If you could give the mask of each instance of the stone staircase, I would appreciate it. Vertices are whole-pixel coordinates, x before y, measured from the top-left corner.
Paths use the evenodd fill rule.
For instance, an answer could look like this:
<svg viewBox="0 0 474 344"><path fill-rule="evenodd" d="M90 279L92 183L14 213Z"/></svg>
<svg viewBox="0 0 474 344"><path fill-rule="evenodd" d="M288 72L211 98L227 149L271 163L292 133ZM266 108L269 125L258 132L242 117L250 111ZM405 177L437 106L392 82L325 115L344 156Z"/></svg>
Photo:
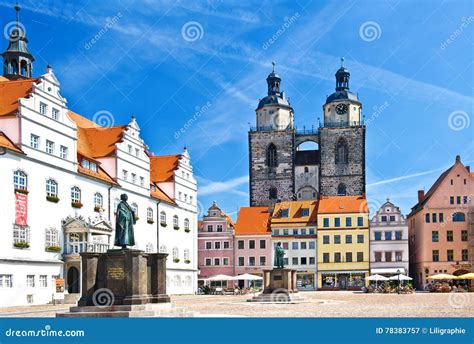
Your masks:
<svg viewBox="0 0 474 344"><path fill-rule="evenodd" d="M170 303L163 303L153 304L136 305L128 305L98 306L85 306L81 307L75 306L70 308L69 312L61 313L57 313L56 317L66 318L89 317L195 317L194 313L188 311L183 307L177 307Z"/></svg>

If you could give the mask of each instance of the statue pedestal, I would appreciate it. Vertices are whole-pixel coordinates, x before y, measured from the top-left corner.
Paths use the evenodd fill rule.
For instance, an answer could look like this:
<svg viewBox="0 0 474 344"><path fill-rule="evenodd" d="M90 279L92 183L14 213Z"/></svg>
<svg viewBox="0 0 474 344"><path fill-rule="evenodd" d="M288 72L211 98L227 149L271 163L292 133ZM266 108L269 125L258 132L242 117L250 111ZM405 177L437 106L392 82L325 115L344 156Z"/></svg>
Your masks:
<svg viewBox="0 0 474 344"><path fill-rule="evenodd" d="M82 316L121 316L117 314L113 315L114 311L124 311L119 306L133 306L170 303L170 299L166 292L166 260L167 254L158 253L148 254L140 250L126 249L113 249L103 253L81 253L82 271L82 294L77 307L71 307L70 312L56 315L61 317ZM127 312L132 312L136 308L125 307ZM150 310L150 306L143 309ZM92 315L96 312L100 315Z"/></svg>
<svg viewBox="0 0 474 344"><path fill-rule="evenodd" d="M296 285L296 270L276 268L272 270L263 270L264 284L264 288L263 293L247 301L251 302L280 303L299 303L306 302L302 297L297 294L298 292Z"/></svg>

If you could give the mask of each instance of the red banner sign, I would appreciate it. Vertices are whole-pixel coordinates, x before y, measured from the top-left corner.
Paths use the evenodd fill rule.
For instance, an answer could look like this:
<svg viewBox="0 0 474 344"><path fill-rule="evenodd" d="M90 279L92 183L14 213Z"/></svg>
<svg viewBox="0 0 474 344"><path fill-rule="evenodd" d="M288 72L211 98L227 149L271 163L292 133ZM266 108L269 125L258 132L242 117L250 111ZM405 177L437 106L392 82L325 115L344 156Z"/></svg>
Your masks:
<svg viewBox="0 0 474 344"><path fill-rule="evenodd" d="M16 196L16 208L15 223L18 225L27 225L27 203L28 198L27 194L19 193L17 191Z"/></svg>

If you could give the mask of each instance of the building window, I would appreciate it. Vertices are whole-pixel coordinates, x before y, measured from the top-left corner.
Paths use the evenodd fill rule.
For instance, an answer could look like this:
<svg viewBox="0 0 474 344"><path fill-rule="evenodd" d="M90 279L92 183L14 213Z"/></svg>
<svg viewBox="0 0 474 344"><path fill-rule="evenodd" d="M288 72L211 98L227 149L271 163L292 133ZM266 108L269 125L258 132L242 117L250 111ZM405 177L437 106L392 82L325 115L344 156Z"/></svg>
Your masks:
<svg viewBox="0 0 474 344"><path fill-rule="evenodd" d="M289 234L289 229L283 229L283 234L284 236L288 236Z"/></svg>
<svg viewBox="0 0 474 344"><path fill-rule="evenodd" d="M298 242L292 242L292 250L298 250L299 247Z"/></svg>
<svg viewBox="0 0 474 344"><path fill-rule="evenodd" d="M81 201L81 190L77 187L72 187L71 190L71 202L74 203L80 203Z"/></svg>
<svg viewBox="0 0 474 344"><path fill-rule="evenodd" d="M271 187L269 190L269 199L277 199L278 195L278 192L276 188L275 187Z"/></svg>
<svg viewBox="0 0 474 344"><path fill-rule="evenodd" d="M301 230L301 235L306 235L306 230L307 229L303 228ZM297 232L296 233L297 235Z"/></svg>
<svg viewBox="0 0 474 344"><path fill-rule="evenodd" d="M152 220L153 222L153 209L150 207L148 207L147 210L147 221L151 222Z"/></svg>
<svg viewBox="0 0 474 344"><path fill-rule="evenodd" d="M402 240L402 232L400 231L395 231L395 240Z"/></svg>
<svg viewBox="0 0 474 344"><path fill-rule="evenodd" d="M266 240L261 240L260 239L259 244L260 249L265 249L266 247Z"/></svg>
<svg viewBox="0 0 474 344"><path fill-rule="evenodd" d="M381 216L381 222L386 222L387 220L387 216Z"/></svg>
<svg viewBox="0 0 474 344"><path fill-rule="evenodd" d="M284 218L288 218L289 213L288 209L282 209L281 212L281 217Z"/></svg>
<svg viewBox="0 0 474 344"><path fill-rule="evenodd" d="M172 255L174 260L179 259L179 249L177 247L173 247L172 251Z"/></svg>
<svg viewBox="0 0 474 344"><path fill-rule="evenodd" d="M329 237L328 235L324 235L323 238L323 244L329 244Z"/></svg>
<svg viewBox="0 0 474 344"><path fill-rule="evenodd" d="M302 242L300 243L300 247L302 250L306 250L307 248L307 243L306 242Z"/></svg>
<svg viewBox="0 0 474 344"><path fill-rule="evenodd" d="M47 228L45 231L45 246L46 248L51 247L58 247L59 245L59 231L55 228Z"/></svg>
<svg viewBox="0 0 474 344"><path fill-rule="evenodd" d="M430 214L428 213L426 214L425 215L425 221L426 223L430 223Z"/></svg>
<svg viewBox="0 0 474 344"><path fill-rule="evenodd" d="M307 258L305 257L301 257L300 260L300 264L303 265L307 265Z"/></svg>
<svg viewBox="0 0 474 344"><path fill-rule="evenodd" d="M177 215L174 215L173 218L173 227L179 227L179 219Z"/></svg>
<svg viewBox="0 0 474 344"><path fill-rule="evenodd" d="M95 193L94 196L94 207L98 208L102 208L103 204L103 196L99 193Z"/></svg>
<svg viewBox="0 0 474 344"><path fill-rule="evenodd" d="M47 275L40 275L39 278L39 286L42 288L47 288Z"/></svg>
<svg viewBox="0 0 474 344"><path fill-rule="evenodd" d="M348 146L346 142L343 138L340 138L337 143L336 148L335 163L338 164L347 164L348 162Z"/></svg>
<svg viewBox="0 0 474 344"><path fill-rule="evenodd" d="M50 154L54 154L54 142L50 141L51 140L46 140L46 153Z"/></svg>
<svg viewBox="0 0 474 344"><path fill-rule="evenodd" d="M357 222L359 227L362 227L363 225L363 217L358 217Z"/></svg>
<svg viewBox="0 0 474 344"><path fill-rule="evenodd" d="M259 261L260 266L265 266L266 264L266 257L264 256L260 256Z"/></svg>
<svg viewBox="0 0 474 344"><path fill-rule="evenodd" d="M212 242L207 242L205 243L206 249L207 250L211 250L212 248Z"/></svg>
<svg viewBox="0 0 474 344"><path fill-rule="evenodd" d="M385 241L390 241L392 236L392 233L390 231L386 231L385 233L384 231L385 237Z"/></svg>
<svg viewBox="0 0 474 344"><path fill-rule="evenodd" d="M375 258L375 262L381 262L382 253L380 252L375 252L374 254Z"/></svg>
<svg viewBox="0 0 474 344"><path fill-rule="evenodd" d="M463 196L463 204L467 204L468 202L468 196Z"/></svg>
<svg viewBox="0 0 474 344"><path fill-rule="evenodd" d="M243 266L245 265L245 261L244 257L238 257L238 266Z"/></svg>
<svg viewBox="0 0 474 344"><path fill-rule="evenodd" d="M60 148L60 158L65 159L67 159L68 153L68 148L66 147L61 145Z"/></svg>
<svg viewBox="0 0 474 344"><path fill-rule="evenodd" d="M357 252L357 262L363 262L364 258L364 256L363 252Z"/></svg>
<svg viewBox="0 0 474 344"><path fill-rule="evenodd" d="M323 221L323 227L329 227L329 218L324 218Z"/></svg>
<svg viewBox="0 0 474 344"><path fill-rule="evenodd" d="M454 197L452 196L450 196L450 203L451 205L454 204Z"/></svg>
<svg viewBox="0 0 474 344"><path fill-rule="evenodd" d="M33 148L38 149L39 147L39 136L32 134L30 136L30 146Z"/></svg>
<svg viewBox="0 0 474 344"><path fill-rule="evenodd" d="M309 260L309 264L311 265L315 265L315 257L310 257Z"/></svg>
<svg viewBox="0 0 474 344"><path fill-rule="evenodd" d="M339 263L341 262L341 253L337 252L335 253L334 254L334 262Z"/></svg>
<svg viewBox="0 0 474 344"><path fill-rule="evenodd" d="M128 177L128 171L126 170L122 170L122 179L125 181L127 181Z"/></svg>
<svg viewBox="0 0 474 344"><path fill-rule="evenodd" d="M452 214L452 221L455 222L464 222L465 220L465 214L460 212L459 212Z"/></svg>
<svg viewBox="0 0 474 344"><path fill-rule="evenodd" d="M302 216L309 216L309 208L302 208Z"/></svg>
<svg viewBox="0 0 474 344"><path fill-rule="evenodd" d="M140 176L140 185L143 186L144 186L145 182L145 181L144 177Z"/></svg>
<svg viewBox="0 0 474 344"><path fill-rule="evenodd" d="M255 266L256 262L255 257L249 257L249 266Z"/></svg>
<svg viewBox="0 0 474 344"><path fill-rule="evenodd" d="M145 252L148 253L152 253L153 251L153 245L152 243L148 243L145 248Z"/></svg>
<svg viewBox="0 0 474 344"><path fill-rule="evenodd" d="M432 222L435 223L437 222L437 214L436 213L432 213Z"/></svg>
<svg viewBox="0 0 474 344"><path fill-rule="evenodd" d="M364 243L364 235L362 234L358 234L357 237L357 243Z"/></svg>
<svg viewBox="0 0 474 344"><path fill-rule="evenodd" d="M338 196L345 196L346 194L346 188L345 184L342 183L338 185L337 192Z"/></svg>
<svg viewBox="0 0 474 344"><path fill-rule="evenodd" d="M223 232L223 226L221 225L217 225L217 232Z"/></svg>
<svg viewBox="0 0 474 344"><path fill-rule="evenodd" d="M238 249L244 249L244 240L238 240Z"/></svg>
<svg viewBox="0 0 474 344"><path fill-rule="evenodd" d="M132 154L133 149L132 145L128 145L128 153L131 154Z"/></svg>
<svg viewBox="0 0 474 344"><path fill-rule="evenodd" d="M215 242L214 243L214 249L216 250L220 250L221 248L221 242L217 241Z"/></svg>
<svg viewBox="0 0 474 344"><path fill-rule="evenodd" d="M160 224L162 224L166 225L166 213L163 211L161 211L160 214Z"/></svg>
<svg viewBox="0 0 474 344"><path fill-rule="evenodd" d="M323 263L329 263L329 253L323 253Z"/></svg>
<svg viewBox="0 0 474 344"><path fill-rule="evenodd" d="M346 244L351 244L352 242L352 235L347 235L346 234L345 239Z"/></svg>
<svg viewBox="0 0 474 344"><path fill-rule="evenodd" d="M299 262L297 257L293 257L292 260L292 265L298 265Z"/></svg>
<svg viewBox="0 0 474 344"><path fill-rule="evenodd" d="M208 225L207 227L207 231L210 232L214 231L213 230L213 226L212 225Z"/></svg>
<svg viewBox="0 0 474 344"><path fill-rule="evenodd" d="M456 198L456 202L458 205L461 204L461 196L457 196Z"/></svg>
<svg viewBox="0 0 474 344"><path fill-rule="evenodd" d="M468 251L467 249L463 249L461 252L461 258L462 256L461 260L464 261L468 261Z"/></svg>
<svg viewBox="0 0 474 344"><path fill-rule="evenodd" d="M448 232L447 230L447 241L449 242L453 242L453 231L449 230Z"/></svg>
<svg viewBox="0 0 474 344"><path fill-rule="evenodd" d="M26 283L27 287L32 288L36 287L35 286L35 275L27 275L26 278Z"/></svg>
<svg viewBox="0 0 474 344"><path fill-rule="evenodd" d="M188 249L184 249L184 259L185 261L189 261L190 259L190 250Z"/></svg>
<svg viewBox="0 0 474 344"><path fill-rule="evenodd" d="M346 252L346 262L352 262L352 252Z"/></svg>
<svg viewBox="0 0 474 344"><path fill-rule="evenodd" d="M402 258L403 252L401 251L396 251L395 254L395 259L397 262L401 262L403 258L403 256Z"/></svg>
<svg viewBox="0 0 474 344"><path fill-rule="evenodd" d="M280 233L279 229L273 229L273 235L275 236L279 236L280 234Z"/></svg>
<svg viewBox="0 0 474 344"><path fill-rule="evenodd" d="M268 146L267 151L267 166L272 168L278 166L277 155L277 151L276 146L272 143Z"/></svg>
<svg viewBox="0 0 474 344"><path fill-rule="evenodd" d="M229 249L230 247L230 242L228 241L224 241L223 244L223 248L225 249Z"/></svg>
<svg viewBox="0 0 474 344"><path fill-rule="evenodd" d="M339 244L341 243L341 239L340 235L335 235L334 238L334 244Z"/></svg>
<svg viewBox="0 0 474 344"><path fill-rule="evenodd" d="M466 230L462 230L461 233L461 241L468 241L468 231Z"/></svg>
<svg viewBox="0 0 474 344"><path fill-rule="evenodd" d="M439 232L437 231L432 231L432 242L439 242Z"/></svg>
<svg viewBox="0 0 474 344"><path fill-rule="evenodd" d="M249 249L255 249L255 240L249 240Z"/></svg>
<svg viewBox="0 0 474 344"><path fill-rule="evenodd" d="M57 197L58 191L57 183L53 180L52 179L48 179L46 182L46 193L47 197Z"/></svg>
<svg viewBox="0 0 474 344"><path fill-rule="evenodd" d="M167 253L167 249L166 245L161 245L159 249L159 252L162 253Z"/></svg>
<svg viewBox="0 0 474 344"><path fill-rule="evenodd" d="M140 153L140 150L137 148L135 148L135 156L138 157L139 157Z"/></svg>
<svg viewBox="0 0 474 344"><path fill-rule="evenodd" d="M210 266L212 265L212 261L211 258L205 258L205 266Z"/></svg>
<svg viewBox="0 0 474 344"><path fill-rule="evenodd" d="M132 182L134 184L136 184L137 178L136 174L134 173L131 174Z"/></svg>
<svg viewBox="0 0 474 344"><path fill-rule="evenodd" d="M396 216L390 216L390 222L394 222L396 220L395 217Z"/></svg>
<svg viewBox="0 0 474 344"><path fill-rule="evenodd" d="M59 110L55 108L52 108L52 119L57 120L59 119Z"/></svg>
<svg viewBox="0 0 474 344"><path fill-rule="evenodd" d="M190 224L189 219L186 218L184 221L184 229L185 231L189 231L190 229Z"/></svg>
<svg viewBox="0 0 474 344"><path fill-rule="evenodd" d="M229 258L223 258L223 264L224 266L228 266L229 264Z"/></svg>
<svg viewBox="0 0 474 344"><path fill-rule="evenodd" d="M27 190L27 178L26 174L23 171L17 170L13 172L13 182L15 190Z"/></svg>
<svg viewBox="0 0 474 344"><path fill-rule="evenodd" d="M392 252L387 251L386 253L385 251L385 261L387 262L391 262L392 260Z"/></svg>
<svg viewBox="0 0 474 344"><path fill-rule="evenodd" d="M439 250L433 250L432 253L432 258L433 262L439 262Z"/></svg>
<svg viewBox="0 0 474 344"><path fill-rule="evenodd" d="M336 227L340 227L340 218L335 218L334 221L334 226Z"/></svg>
<svg viewBox="0 0 474 344"><path fill-rule="evenodd" d="M454 259L454 255L453 250L447 250L447 261L453 261Z"/></svg>
<svg viewBox="0 0 474 344"><path fill-rule="evenodd" d="M0 276L0 288L12 288L13 286L12 275L9 275L3 274L1 275Z"/></svg>
<svg viewBox="0 0 474 344"><path fill-rule="evenodd" d="M374 232L375 239L376 241L380 241L382 236L382 232Z"/></svg>
<svg viewBox="0 0 474 344"><path fill-rule="evenodd" d="M39 110L40 114L45 115L46 115L47 111L47 105L45 103L41 102L40 101Z"/></svg>
<svg viewBox="0 0 474 344"><path fill-rule="evenodd" d="M20 226L14 225L13 230L13 243L16 244L29 244L30 242L30 230L28 226Z"/></svg>
<svg viewBox="0 0 474 344"><path fill-rule="evenodd" d="M352 218L348 217L346 217L346 227L351 227L352 225Z"/></svg>

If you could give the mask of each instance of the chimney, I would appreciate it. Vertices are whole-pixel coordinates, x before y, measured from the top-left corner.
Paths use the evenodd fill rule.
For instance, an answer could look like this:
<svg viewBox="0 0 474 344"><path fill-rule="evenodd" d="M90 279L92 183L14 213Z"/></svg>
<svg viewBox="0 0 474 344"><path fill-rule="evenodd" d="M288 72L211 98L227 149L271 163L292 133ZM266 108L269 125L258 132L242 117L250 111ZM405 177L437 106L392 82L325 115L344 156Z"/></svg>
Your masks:
<svg viewBox="0 0 474 344"><path fill-rule="evenodd" d="M465 166L468 172L469 174L470 172L470 166Z"/></svg>
<svg viewBox="0 0 474 344"><path fill-rule="evenodd" d="M423 201L425 194L424 195L424 190L418 190L418 201L419 203Z"/></svg>
<svg viewBox="0 0 474 344"><path fill-rule="evenodd" d="M461 159L460 155L456 155L455 163L461 163Z"/></svg>

